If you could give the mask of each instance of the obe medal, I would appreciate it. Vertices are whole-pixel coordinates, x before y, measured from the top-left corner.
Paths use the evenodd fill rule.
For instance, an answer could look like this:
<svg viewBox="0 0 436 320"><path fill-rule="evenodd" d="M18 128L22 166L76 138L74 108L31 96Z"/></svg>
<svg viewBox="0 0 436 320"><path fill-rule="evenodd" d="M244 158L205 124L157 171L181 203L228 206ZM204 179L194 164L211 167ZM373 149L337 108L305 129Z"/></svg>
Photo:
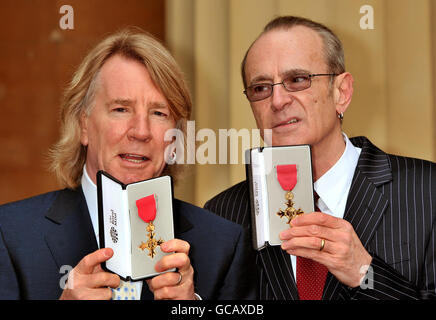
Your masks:
<svg viewBox="0 0 436 320"><path fill-rule="evenodd" d="M289 220L285 223L289 224L295 217L304 213L301 208L298 209L294 208L294 201L293 203L294 196L292 192L297 182L297 167L294 163L293 165L276 165L277 174L277 178L282 189L286 191L285 196L286 201L285 203L287 207L284 209L280 209L276 214L281 218L285 217Z"/></svg>
<svg viewBox="0 0 436 320"><path fill-rule="evenodd" d="M153 259L156 254L155 249L159 246L165 241L160 238L158 241L155 237L155 227L153 221L156 216L156 203L155 194L142 198L136 201L136 205L138 209L138 215L142 220L148 224L146 229L147 233L147 241L145 242L141 241L139 247L143 252L146 248L149 251L148 254Z"/></svg>

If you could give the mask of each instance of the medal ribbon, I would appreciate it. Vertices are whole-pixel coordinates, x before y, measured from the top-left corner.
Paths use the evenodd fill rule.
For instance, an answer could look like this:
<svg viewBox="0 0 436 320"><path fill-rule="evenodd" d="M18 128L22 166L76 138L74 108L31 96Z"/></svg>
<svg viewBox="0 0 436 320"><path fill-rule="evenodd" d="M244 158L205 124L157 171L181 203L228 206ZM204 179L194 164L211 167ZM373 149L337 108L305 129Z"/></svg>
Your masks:
<svg viewBox="0 0 436 320"><path fill-rule="evenodd" d="M156 202L154 194L153 195L147 196L136 201L136 205L138 209L138 214L141 219L147 223L154 220L156 216Z"/></svg>
<svg viewBox="0 0 436 320"><path fill-rule="evenodd" d="M294 164L290 165L278 165L276 166L277 174L277 178L283 190L287 191L291 191L295 186L297 182L297 166Z"/></svg>

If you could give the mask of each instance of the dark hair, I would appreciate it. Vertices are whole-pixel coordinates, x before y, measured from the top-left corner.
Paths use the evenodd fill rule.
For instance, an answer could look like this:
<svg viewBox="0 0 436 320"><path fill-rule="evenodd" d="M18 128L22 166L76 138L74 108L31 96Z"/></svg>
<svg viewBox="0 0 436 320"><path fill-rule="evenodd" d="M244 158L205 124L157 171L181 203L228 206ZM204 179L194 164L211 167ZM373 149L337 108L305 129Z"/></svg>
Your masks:
<svg viewBox="0 0 436 320"><path fill-rule="evenodd" d="M263 35L274 30L288 30L296 26L305 26L317 32L323 40L324 46L324 54L326 63L328 68L327 72L330 73L340 74L345 72L345 62L343 46L341 42L334 32L327 27L321 24L306 18L293 16L281 16L274 19L267 24L262 32L250 46L245 55L241 65L241 72L244 89L246 89L247 85L245 77L245 66L248 53L255 42Z"/></svg>

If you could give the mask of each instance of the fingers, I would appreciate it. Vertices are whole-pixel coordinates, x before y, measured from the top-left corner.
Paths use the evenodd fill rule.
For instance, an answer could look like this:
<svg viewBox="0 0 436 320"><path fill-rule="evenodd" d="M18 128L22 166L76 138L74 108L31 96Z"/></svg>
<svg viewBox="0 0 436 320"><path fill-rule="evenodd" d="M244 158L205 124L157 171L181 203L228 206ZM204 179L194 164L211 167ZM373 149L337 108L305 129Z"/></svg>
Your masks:
<svg viewBox="0 0 436 320"><path fill-rule="evenodd" d="M300 215L295 218L291 221L291 227L297 226L312 225L317 225L335 229L341 227L344 220L337 218L325 213L321 212L311 212L313 213L308 213Z"/></svg>
<svg viewBox="0 0 436 320"><path fill-rule="evenodd" d="M279 236L281 240L288 240L292 238L299 237L315 237L330 240L334 240L337 235L335 233L335 229L333 229L314 224L312 225L306 225L299 227L294 227L285 230L280 233Z"/></svg>
<svg viewBox="0 0 436 320"><path fill-rule="evenodd" d="M302 215L292 220L291 224L291 228L282 231L279 236L283 242L282 249L287 250L298 248L303 248L319 250L321 246L321 242L323 239L327 242L343 243L348 243L352 241L351 236L354 231L351 225L346 221L321 212L315 212ZM322 252L329 252L326 244Z"/></svg>
<svg viewBox="0 0 436 320"><path fill-rule="evenodd" d="M323 239L324 241L324 246L322 250L322 252L329 252L329 249L328 240L326 241L325 239L314 237L297 237L290 240L283 243L282 242L281 248L286 251L291 251L296 255L296 250L303 249L308 249L311 251L321 251L322 243Z"/></svg>
<svg viewBox="0 0 436 320"><path fill-rule="evenodd" d="M158 272L165 272L148 281L147 282L150 289L154 294L155 299L195 299L193 278L194 272L190 262L189 254L190 246L188 242L178 239L173 239L166 242L161 245L161 250L165 252L174 252L173 254L167 255L158 261L155 266L155 270ZM177 268L178 272L166 272L166 271Z"/></svg>
<svg viewBox="0 0 436 320"><path fill-rule="evenodd" d="M181 299L185 300L190 299L195 299L194 289L193 274L193 269L191 266L185 273L175 272L168 272L155 277L152 279L147 281L149 288L154 294L154 298L158 300L165 299Z"/></svg>
<svg viewBox="0 0 436 320"><path fill-rule="evenodd" d="M149 285L154 290L155 290L168 286L176 286L180 284L183 280L183 276L181 276L181 273L177 272L169 272L162 274L153 278L153 279L147 281ZM181 280L180 282L178 281Z"/></svg>
<svg viewBox="0 0 436 320"><path fill-rule="evenodd" d="M73 269L70 274L66 288L63 291L60 299L69 300L107 300L111 299L111 290L107 287L115 288L119 286L120 282L119 276L105 272L101 273L83 275L78 273Z"/></svg>
<svg viewBox="0 0 436 320"><path fill-rule="evenodd" d="M184 287L178 286L174 287L166 286L161 288L154 291L154 298L157 300L169 300L167 299L176 300L195 300L195 296L192 282L189 286L182 286Z"/></svg>
<svg viewBox="0 0 436 320"><path fill-rule="evenodd" d="M74 268L70 273L68 279L67 288L73 290L81 288L91 288L89 289L104 287L109 287L114 288L118 287L120 283L120 279L118 275L107 272L101 272L90 274L82 274L78 273Z"/></svg>
<svg viewBox="0 0 436 320"><path fill-rule="evenodd" d="M189 254L190 247L189 243L183 240L177 239L173 239L163 243L160 247L162 251L167 252L177 252L182 253Z"/></svg>
<svg viewBox="0 0 436 320"><path fill-rule="evenodd" d="M175 253L170 255L164 256L161 260L157 262L155 266L155 270L158 272L164 272L173 268L177 268L179 271L183 272L188 269L189 269L190 265L190 260L187 254L183 253Z"/></svg>
<svg viewBox="0 0 436 320"><path fill-rule="evenodd" d="M286 230L280 233L280 239L283 240L281 248L286 251L294 250L300 248L305 248L313 250L320 250L324 239L324 246L322 250L324 252L333 253L333 243L349 243L352 241L350 233L344 232L337 232L340 230L323 227L318 225L311 225L309 226L295 227Z"/></svg>
<svg viewBox="0 0 436 320"><path fill-rule="evenodd" d="M349 233L343 231L347 229L348 222L342 219L337 218L321 212L314 212L302 215L292 220L290 228L281 232L279 236L282 241L281 248L290 254L318 260L324 260L328 254L333 253L338 249L338 244L350 242ZM324 245L322 251L320 250L324 239Z"/></svg>
<svg viewBox="0 0 436 320"><path fill-rule="evenodd" d="M88 288L81 288L73 291L71 290L64 290L61 297L59 298L62 300L110 300L112 297L112 293L111 289L107 288L92 289Z"/></svg>
<svg viewBox="0 0 436 320"><path fill-rule="evenodd" d="M77 272L81 273L82 274L88 274L93 273L95 268L112 257L113 255L113 250L110 248L104 248L102 249L96 250L96 251L84 257L75 268Z"/></svg>
<svg viewBox="0 0 436 320"><path fill-rule="evenodd" d="M188 254L189 254L190 246L188 242L178 239L173 239L166 242L161 245L161 250L165 252L176 252L173 254L164 256L163 258L156 263L155 268L156 272L164 272L170 269L175 268L182 272L186 271L190 266L190 260Z"/></svg>
<svg viewBox="0 0 436 320"><path fill-rule="evenodd" d="M85 256L69 274L66 288L62 291L61 299L82 300L82 299L91 300L110 299L112 295L110 288L114 288L118 287L120 283L120 279L118 275L103 271L99 264L109 259L113 254L113 250L109 248L103 248Z"/></svg>
<svg viewBox="0 0 436 320"><path fill-rule="evenodd" d="M120 284L120 279L118 275L107 272L100 272L92 274L86 277L87 279L87 286L90 288L97 288L106 287L117 288Z"/></svg>

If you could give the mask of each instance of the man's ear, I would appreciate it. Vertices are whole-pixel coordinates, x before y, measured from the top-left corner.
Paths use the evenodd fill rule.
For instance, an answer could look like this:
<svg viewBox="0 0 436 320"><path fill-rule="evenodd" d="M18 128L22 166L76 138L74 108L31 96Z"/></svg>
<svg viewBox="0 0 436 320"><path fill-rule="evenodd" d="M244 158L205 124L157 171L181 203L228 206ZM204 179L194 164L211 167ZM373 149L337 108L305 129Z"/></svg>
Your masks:
<svg viewBox="0 0 436 320"><path fill-rule="evenodd" d="M351 102L353 91L353 84L354 80L351 74L346 72L337 76L335 80L334 87L334 100L336 108L336 112L339 114L341 113L345 113L348 107Z"/></svg>
<svg viewBox="0 0 436 320"><path fill-rule="evenodd" d="M87 146L89 142L88 135L88 117L85 112L82 112L81 116L80 117L80 139L81 143L83 146Z"/></svg>

